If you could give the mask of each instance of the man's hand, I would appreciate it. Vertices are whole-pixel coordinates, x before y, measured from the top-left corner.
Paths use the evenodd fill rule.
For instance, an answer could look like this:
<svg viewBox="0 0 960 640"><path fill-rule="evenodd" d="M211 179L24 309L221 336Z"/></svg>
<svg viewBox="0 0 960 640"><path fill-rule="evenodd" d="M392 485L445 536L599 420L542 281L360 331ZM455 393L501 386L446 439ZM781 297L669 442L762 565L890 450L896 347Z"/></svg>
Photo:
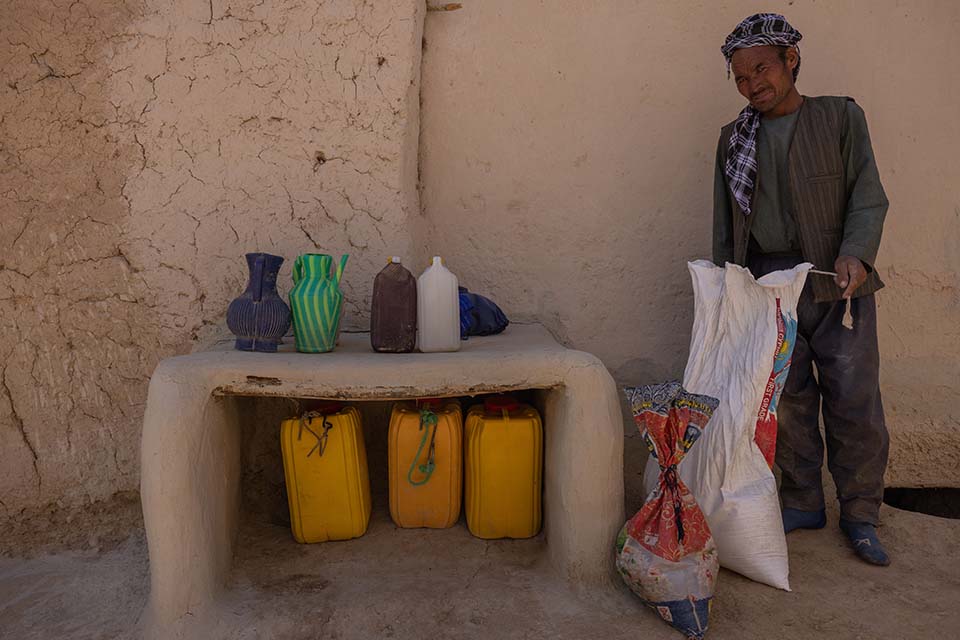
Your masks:
<svg viewBox="0 0 960 640"><path fill-rule="evenodd" d="M835 262L834 269L837 275L834 280L838 287L844 288L843 298L849 299L855 291L858 288L865 282L867 275L866 269L860 259L850 256L839 256Z"/></svg>

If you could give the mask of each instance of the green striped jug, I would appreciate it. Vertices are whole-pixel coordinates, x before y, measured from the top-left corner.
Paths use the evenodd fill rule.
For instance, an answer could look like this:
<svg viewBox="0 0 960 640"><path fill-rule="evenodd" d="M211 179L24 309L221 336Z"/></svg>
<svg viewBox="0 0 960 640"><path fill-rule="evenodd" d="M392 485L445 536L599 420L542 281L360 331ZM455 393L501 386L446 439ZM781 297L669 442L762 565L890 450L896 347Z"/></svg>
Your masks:
<svg viewBox="0 0 960 640"><path fill-rule="evenodd" d="M334 257L324 254L305 254L296 258L293 267L293 278L294 286L289 295L296 349L300 352L319 353L332 351L336 345L343 303L343 295L339 287L348 255L343 255L333 275L331 273Z"/></svg>

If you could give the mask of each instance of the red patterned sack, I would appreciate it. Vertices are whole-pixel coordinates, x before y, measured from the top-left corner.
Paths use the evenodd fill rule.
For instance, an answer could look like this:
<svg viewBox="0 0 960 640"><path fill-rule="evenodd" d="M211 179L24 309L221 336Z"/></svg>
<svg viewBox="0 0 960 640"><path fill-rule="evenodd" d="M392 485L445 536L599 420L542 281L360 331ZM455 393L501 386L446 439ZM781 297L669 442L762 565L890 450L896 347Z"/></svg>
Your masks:
<svg viewBox="0 0 960 640"><path fill-rule="evenodd" d="M662 384L626 389L635 420L651 453L660 466L659 482L638 513L626 523L617 539L617 568L624 580L637 595L666 621L690 638L702 638L707 629L710 601L714 592L719 566L716 547L705 517L693 496L677 475L677 465L700 436L719 402L714 398L686 393L678 381Z"/></svg>

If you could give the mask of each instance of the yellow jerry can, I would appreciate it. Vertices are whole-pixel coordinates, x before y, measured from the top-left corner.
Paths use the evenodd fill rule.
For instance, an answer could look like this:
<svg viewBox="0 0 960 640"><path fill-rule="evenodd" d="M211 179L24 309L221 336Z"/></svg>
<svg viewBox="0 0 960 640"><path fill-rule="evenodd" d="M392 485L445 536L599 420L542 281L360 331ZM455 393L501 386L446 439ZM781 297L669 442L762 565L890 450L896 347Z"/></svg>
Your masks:
<svg viewBox="0 0 960 640"><path fill-rule="evenodd" d="M541 525L542 445L543 438L541 418L535 409L504 396L496 396L487 399L484 404L472 407L468 413L465 426L465 506L468 528L474 536L485 539L502 538L528 538L538 534Z"/></svg>
<svg viewBox="0 0 960 640"><path fill-rule="evenodd" d="M416 403L406 402L394 404L390 421L388 451L388 464L391 518L399 526L405 528L448 528L457 522L460 513L462 484L462 412L456 400L422 400Z"/></svg>
<svg viewBox="0 0 960 640"><path fill-rule="evenodd" d="M319 411L311 411L298 418L284 420L281 426L281 444L293 536L298 542L307 543L349 539L361 536L365 533L371 514L371 502L367 460L359 411L353 406L330 405Z"/></svg>

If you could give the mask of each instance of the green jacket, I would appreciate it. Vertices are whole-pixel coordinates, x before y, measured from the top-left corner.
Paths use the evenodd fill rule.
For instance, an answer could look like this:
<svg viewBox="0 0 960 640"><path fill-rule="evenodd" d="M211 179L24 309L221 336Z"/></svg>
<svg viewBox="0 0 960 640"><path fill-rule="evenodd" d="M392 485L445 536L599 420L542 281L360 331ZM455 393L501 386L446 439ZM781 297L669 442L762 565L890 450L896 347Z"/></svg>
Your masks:
<svg viewBox="0 0 960 640"><path fill-rule="evenodd" d="M888 201L880 181L863 111L852 99L839 97L804 97L787 157L776 160L788 164L789 185L777 185L788 192L787 201L793 203L792 211L776 213L792 216L798 232L802 257L820 269L832 271L837 256L847 255L859 258L868 267L868 280L853 295L860 296L872 293L883 286L873 267L879 247ZM716 156L714 197L714 261L720 265L729 262L746 265L752 216L745 216L731 195L724 172L729 137L733 127L731 122L722 129ZM829 278L812 279L816 301L837 300L843 293ZM759 174L758 182L777 177Z"/></svg>

